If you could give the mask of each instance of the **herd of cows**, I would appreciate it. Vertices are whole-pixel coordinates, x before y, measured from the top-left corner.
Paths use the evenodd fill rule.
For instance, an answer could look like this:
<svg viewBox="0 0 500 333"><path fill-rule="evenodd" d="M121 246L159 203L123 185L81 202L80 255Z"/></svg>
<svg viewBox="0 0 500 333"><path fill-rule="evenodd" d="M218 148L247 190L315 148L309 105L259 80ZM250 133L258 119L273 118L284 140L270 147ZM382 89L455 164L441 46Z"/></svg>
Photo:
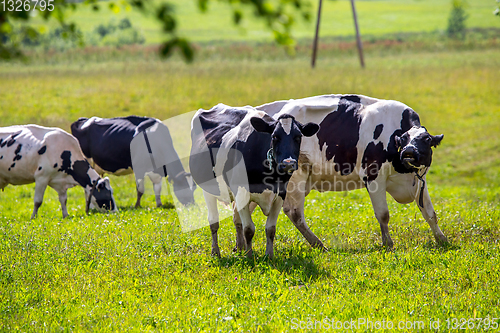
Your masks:
<svg viewBox="0 0 500 333"><path fill-rule="evenodd" d="M401 102L377 99L359 95L324 95L307 98L274 102L255 107L232 107L220 104L208 110L201 109L194 115L191 125L191 151L189 163L190 173L186 172L180 161L167 128L158 119L134 116L105 119L95 117L78 119L71 126L72 135L58 128L49 128L36 125L23 125L0 128L0 186L3 190L8 184L21 185L35 182L34 208L31 218L35 217L42 203L46 187L50 186L59 194L63 217L67 216L67 189L79 185L85 189L86 211L93 208L103 211L117 211L113 190L105 173L117 175L136 173L137 208L144 192L144 179L147 175L152 181L157 205L161 206L161 178L167 176L179 201L188 207L194 202L193 194L198 185L202 190L208 210L208 219L212 235L212 254L220 256L217 234L219 226L218 200L232 204L237 248L252 256L252 240L255 230L251 215L257 204L267 217L265 229L267 241L266 254L272 258L277 219L281 208L312 246L326 249L322 242L308 227L304 213L305 198L311 190L323 191L346 191L363 188L368 191L381 231L383 244L390 248L394 245L388 229L389 213L386 197L386 191L399 203L415 202L429 225L437 242L446 243L447 239L438 226L426 183L426 174L432 162L432 149L440 144L444 135L431 136L421 124L417 113ZM158 155L167 156L168 163L155 165L154 158ZM160 133L161 145L152 145L152 138Z"/></svg>

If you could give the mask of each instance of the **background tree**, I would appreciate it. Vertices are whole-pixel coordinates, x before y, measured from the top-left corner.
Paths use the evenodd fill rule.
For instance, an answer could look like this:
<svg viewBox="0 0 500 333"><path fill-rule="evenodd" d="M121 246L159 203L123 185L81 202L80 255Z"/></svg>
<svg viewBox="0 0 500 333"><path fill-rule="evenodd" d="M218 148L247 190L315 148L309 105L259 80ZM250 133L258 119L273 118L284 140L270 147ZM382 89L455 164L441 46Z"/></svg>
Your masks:
<svg viewBox="0 0 500 333"><path fill-rule="evenodd" d="M465 11L465 6L466 4L464 0L452 0L452 9L449 16L448 23L447 32L449 37L456 38L465 38L466 27L465 23L468 17Z"/></svg>
<svg viewBox="0 0 500 333"><path fill-rule="evenodd" d="M194 55L193 48L189 40L177 36L177 22L174 3L167 1L162 2L151 0L124 0L103 2L95 0L86 0L79 4L65 0L40 0L46 6L44 11L37 7L38 13L46 20L57 20L60 25L63 37L77 38L83 46L83 38L76 24L72 22L67 22L66 18L68 11L77 10L83 5L91 6L96 12L107 6L112 10L121 5L128 5L146 15L153 15L158 21L165 36L165 40L160 47L160 55L169 57L175 49L179 50L187 61L193 60ZM207 11L211 2L218 1L226 4L232 8L233 22L238 25L244 18L244 12L240 8L250 8L255 16L265 21L267 26L273 33L275 41L289 49L293 49L294 41L291 34L291 28L295 21L295 15L299 15L306 19L310 19L310 5L309 0L191 0L196 2L202 13ZM34 3L29 0L5 0L5 5L0 4L0 59L9 59L18 58L23 56L19 46L21 40L28 38L34 40L39 37L39 33L30 23L31 17L30 12ZM23 29L14 29L15 21L23 23ZM49 10L48 4L52 4Z"/></svg>

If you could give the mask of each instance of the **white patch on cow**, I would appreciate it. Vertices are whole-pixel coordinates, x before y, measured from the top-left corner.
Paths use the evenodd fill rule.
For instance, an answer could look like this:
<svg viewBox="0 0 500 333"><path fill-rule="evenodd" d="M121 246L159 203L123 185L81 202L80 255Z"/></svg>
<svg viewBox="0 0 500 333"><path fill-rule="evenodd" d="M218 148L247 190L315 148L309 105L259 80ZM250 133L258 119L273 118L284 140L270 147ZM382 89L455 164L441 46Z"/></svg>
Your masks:
<svg viewBox="0 0 500 333"><path fill-rule="evenodd" d="M283 129L287 135L290 135L292 124L292 119L290 118L286 118L284 119L280 119L280 122Z"/></svg>
<svg viewBox="0 0 500 333"><path fill-rule="evenodd" d="M284 162L296 162L296 160L290 156L290 157L287 158L282 161Z"/></svg>
<svg viewBox="0 0 500 333"><path fill-rule="evenodd" d="M424 127L420 127L414 126L409 130L408 129L408 133L410 137L410 140L412 140L419 136L421 134L426 132L426 130Z"/></svg>
<svg viewBox="0 0 500 333"><path fill-rule="evenodd" d="M94 116L94 117L89 118L80 128L80 129L84 129L90 126L92 123L97 122L100 120L102 120L102 118Z"/></svg>
<svg viewBox="0 0 500 333"><path fill-rule="evenodd" d="M186 176L186 179L188 183L190 190L193 191L195 190L195 186L194 181L192 177L192 176L188 175L190 176Z"/></svg>
<svg viewBox="0 0 500 333"><path fill-rule="evenodd" d="M257 203L260 207L264 215L268 216L270 212L274 202L275 202L278 196L279 195L271 190L267 189L260 193L251 193L250 197L250 201Z"/></svg>

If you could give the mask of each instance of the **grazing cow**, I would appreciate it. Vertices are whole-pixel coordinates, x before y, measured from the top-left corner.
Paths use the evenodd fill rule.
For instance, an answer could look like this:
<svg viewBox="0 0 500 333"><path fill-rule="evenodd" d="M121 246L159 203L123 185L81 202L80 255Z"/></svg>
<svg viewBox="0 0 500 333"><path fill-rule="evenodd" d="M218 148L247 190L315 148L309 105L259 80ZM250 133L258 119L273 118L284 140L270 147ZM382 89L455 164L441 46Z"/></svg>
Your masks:
<svg viewBox="0 0 500 333"><path fill-rule="evenodd" d="M82 153L77 140L70 134L58 128L49 128L36 125L27 125L23 126L13 126L0 128L0 187L2 191L8 184L21 185L35 182L34 209L31 218L35 217L42 203L45 190L48 185L58 193L64 218L68 216L66 204L67 200L67 189L79 185L85 189L86 199L86 210L95 207L100 210L109 210L114 212L117 210L112 191L108 178L101 179L96 171L90 167Z"/></svg>
<svg viewBox="0 0 500 333"><path fill-rule="evenodd" d="M313 189L320 191L347 191L365 187L368 191L376 217L381 227L382 241L387 248L394 246L388 230L389 214L386 198L386 191L399 203L409 203L415 200L424 218L428 223L438 243L446 243L447 239L437 225L437 217L432 205L426 184L426 174L432 162L432 147L437 147L443 139L443 135L432 136L421 124L418 114L405 104L396 101L375 99L359 95L327 95L294 100L275 102L256 107L274 117L291 115L301 122L310 121L320 124L320 129L315 136L303 140L298 169L289 181L287 197L283 207L286 214L311 245L324 248L321 242L307 226L304 215L305 196Z"/></svg>
<svg viewBox="0 0 500 333"><path fill-rule="evenodd" d="M248 256L252 256L252 240L255 228L251 218L250 203L254 203L253 208L258 204L267 217L266 226L266 255L273 257L273 245L277 219L286 195L286 183L297 166L302 136L313 136L319 128L317 124L310 123L303 125L289 115L283 115L275 120L264 113L249 107L235 108L220 104L207 111L199 110L193 118L191 134L192 138L192 146L190 162L190 169L195 181L203 190L208 209L208 217L212 234L212 254L220 256L217 235L219 220L217 205L217 199L226 202L233 202L235 217L234 221L237 233L237 249L242 250L244 246Z"/></svg>
<svg viewBox="0 0 500 333"><path fill-rule="evenodd" d="M72 134L77 138L84 154L90 162L100 174L109 173L116 175L125 175L133 172L133 156L131 156L131 144L135 138L141 138L138 134L143 133L146 140L145 131L154 128L162 138L161 152L169 156L170 163L166 166L160 164L156 169L152 167L148 170L140 169L135 171L137 195L136 208L140 207L141 198L144 193L144 179L146 175L150 178L154 186L155 197L157 206L161 207L161 179L169 174L169 180L173 182L174 192L181 203L185 205L194 203L193 192L195 188L191 175L185 171L174 148L168 128L158 120L153 118L133 116L106 119L95 117L89 118L80 118L71 125ZM135 159L139 165L146 157L146 162L150 161L148 156L143 156L142 151L138 151L138 155ZM148 142L147 148L152 149Z"/></svg>

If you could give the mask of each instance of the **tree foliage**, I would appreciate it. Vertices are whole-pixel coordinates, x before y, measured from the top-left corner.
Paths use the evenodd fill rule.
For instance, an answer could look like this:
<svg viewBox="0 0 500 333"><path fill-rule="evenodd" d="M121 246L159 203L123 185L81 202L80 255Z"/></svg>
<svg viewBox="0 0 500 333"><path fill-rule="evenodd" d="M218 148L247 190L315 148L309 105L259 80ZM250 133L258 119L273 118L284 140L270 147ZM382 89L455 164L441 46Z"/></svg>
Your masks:
<svg viewBox="0 0 500 333"><path fill-rule="evenodd" d="M465 38L466 27L465 23L468 17L465 11L465 7L466 5L464 0L452 0L452 9L449 16L448 23L447 32L449 37L456 38Z"/></svg>
<svg viewBox="0 0 500 333"><path fill-rule="evenodd" d="M240 24L244 18L244 8L253 8L253 15L265 21L267 26L273 33L276 42L290 49L293 49L294 41L291 34L291 28L295 21L296 14L310 20L310 12L311 8L309 0L190 0L195 1L202 12L206 12L212 2L218 1L231 7L234 24ZM166 57L170 56L176 49L180 51L186 61L192 61L194 57L194 50L189 40L179 37L177 33L177 20L174 3L168 1L142 0L121 0L104 2L95 0L84 0L82 4L90 7L95 11L99 11L105 6L115 12L122 5L129 6L133 9L141 12L145 15L151 15L158 21L165 36L165 40L160 47L160 54ZM0 59L10 59L23 57L18 41L27 38L36 39L40 33L30 24L31 17L30 10L25 10L26 7L20 6L20 11L10 10L0 5ZM83 46L83 39L76 24L66 20L68 11L75 11L82 6L66 0L51 0L53 10L43 10L37 9L39 15L46 20L55 20L59 22L63 37L68 36L78 39ZM32 0L4 0L7 4L12 1L16 4L26 1L33 4ZM13 28L16 21L24 23L22 30ZM46 4L48 0L42 0Z"/></svg>

